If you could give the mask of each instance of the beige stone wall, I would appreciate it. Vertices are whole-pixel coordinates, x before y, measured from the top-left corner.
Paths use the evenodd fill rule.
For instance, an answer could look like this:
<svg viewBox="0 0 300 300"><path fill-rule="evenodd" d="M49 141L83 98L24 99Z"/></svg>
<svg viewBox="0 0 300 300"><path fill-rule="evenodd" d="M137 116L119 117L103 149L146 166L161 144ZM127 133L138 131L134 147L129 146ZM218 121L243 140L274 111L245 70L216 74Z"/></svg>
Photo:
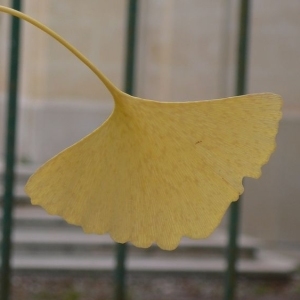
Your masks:
<svg viewBox="0 0 300 300"><path fill-rule="evenodd" d="M143 0L141 8L140 33L139 38L139 61L138 94L147 98L168 101L179 101L216 98L220 96L219 78L222 54L222 43L221 34L225 32L222 27L224 25L222 11L224 1L220 0L211 1L207 0L199 1L195 0L185 1L176 0L156 1Z"/></svg>
<svg viewBox="0 0 300 300"><path fill-rule="evenodd" d="M224 35L224 17L225 0L191 0L187 1L179 0L140 0L140 8L138 58L137 95L163 100L175 100L207 99L221 96L220 88L222 80L220 74L226 74L226 94L233 94L235 59L235 43L237 15L237 0L231 0L229 33ZM77 47L88 57L110 78L119 86L122 86L126 7L126 0L115 0L111 1L97 0L82 1L76 0L24 0L24 10L51 27ZM286 110L299 105L298 96L300 87L296 79L299 75L298 45L300 20L298 14L300 2L296 0L291 0L285 3L280 0L254 0L252 18L252 40L250 54L249 91L274 91L284 96ZM94 101L110 98L96 77L79 61L54 41L43 33L27 24L23 24L22 73L22 97L30 101ZM7 28L6 15L0 14L0 52L1 56L0 85L0 92L5 91L5 54L7 50ZM227 64L224 65L224 52L228 52L227 47L228 43L230 51L227 56ZM0 4L8 4L9 1L2 0ZM228 71L221 70L225 66Z"/></svg>
<svg viewBox="0 0 300 300"><path fill-rule="evenodd" d="M285 101L284 106L285 110L295 109L299 109L300 105L300 87L298 78L300 78L300 62L299 57L300 35L300 20L299 16L300 6L300 1L294 0L285 1L277 0L255 0L253 4L252 31L252 40L250 52L250 61L249 92L272 91L282 95Z"/></svg>
<svg viewBox="0 0 300 300"><path fill-rule="evenodd" d="M299 49L300 43L300 20L298 12L300 11L300 2L296 0L285 1L275 0L253 0L252 35L250 54L249 92L256 92L271 91L282 95L284 102L284 113L277 140L277 148L268 165L263 168L263 177L258 181L246 180L246 191L243 206L243 227L246 232L260 237L271 242L281 242L300 247L300 240L298 230L300 223L298 214L300 207L300 187L299 183L300 165L300 139L298 133L300 129L300 87L299 83L300 73Z"/></svg>
<svg viewBox="0 0 300 300"><path fill-rule="evenodd" d="M140 8L138 58L137 95L167 101L176 101L213 98L223 96L224 92L220 86L226 82L226 95L234 94L235 42L238 5L236 0L191 0L187 1L179 0L140 0ZM24 10L51 27L77 47L89 58L114 82L121 87L123 71L126 6L126 0L115 0L111 1L97 0L82 1L78 0L24 0ZM299 24L298 12L300 4L298 0L291 0L285 3L280 0L254 0L252 16L252 40L250 54L249 91L274 91L284 96L286 109L300 105L297 96L300 88L296 79L300 72L298 56ZM22 95L29 101L91 101L106 100L110 97L98 80L87 68L60 45L44 34L30 25L24 23L23 28L24 36L22 54ZM231 2L229 32L224 31L226 2ZM5 51L5 34L2 34L0 52ZM3 68L1 68L0 88L3 92Z"/></svg>
<svg viewBox="0 0 300 300"><path fill-rule="evenodd" d="M243 231L270 241L282 241L300 245L298 213L300 189L299 181L300 167L300 141L297 134L300 130L300 86L298 82L300 70L299 50L300 46L300 0L253 0L252 13L251 46L249 50L249 71L248 92L270 91L281 94L284 99L284 115L278 139L278 147L269 164L263 168L263 177L259 180L245 180L246 190L243 202L242 223ZM166 101L178 101L216 98L234 94L238 0L140 0L140 13L138 37L136 92L138 96ZM86 134L100 124L111 111L112 105L109 95L97 78L80 62L54 41L28 24L23 24L23 34L21 92L22 111L19 129L19 157L39 164ZM126 17L126 0L63 0L24 0L24 11L51 27L73 44L97 65L117 86L122 87L124 66L124 45ZM7 46L6 18L0 15L0 96L5 92L5 70ZM3 110L0 97L0 139L2 130ZM9 2L0 0L1 5Z"/></svg>
<svg viewBox="0 0 300 300"><path fill-rule="evenodd" d="M55 0L26 0L24 8L25 12L35 17L65 38L85 55L120 87L123 70L123 56L125 13L125 0L100 1L94 0L85 1L75 0L67 0L63 1ZM23 59L24 63L22 92L25 98L29 101L96 101L109 98L109 95L103 86L91 71L73 55L54 40L30 25L24 23L24 38Z"/></svg>

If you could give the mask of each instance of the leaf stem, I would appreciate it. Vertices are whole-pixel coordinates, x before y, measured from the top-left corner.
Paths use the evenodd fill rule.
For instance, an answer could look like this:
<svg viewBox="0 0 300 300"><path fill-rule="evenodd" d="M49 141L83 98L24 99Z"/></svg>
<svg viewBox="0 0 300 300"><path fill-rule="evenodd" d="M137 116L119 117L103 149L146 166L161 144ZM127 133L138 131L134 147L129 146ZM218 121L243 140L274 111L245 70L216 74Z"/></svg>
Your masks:
<svg viewBox="0 0 300 300"><path fill-rule="evenodd" d="M91 70L101 81L106 87L113 96L120 94L124 93L116 87L98 68L96 68L94 64L78 50L58 34L52 30L48 27L31 17L23 13L13 9L4 6L0 6L0 11L14 16L24 20L30 23L48 34L60 43L65 47L71 52Z"/></svg>

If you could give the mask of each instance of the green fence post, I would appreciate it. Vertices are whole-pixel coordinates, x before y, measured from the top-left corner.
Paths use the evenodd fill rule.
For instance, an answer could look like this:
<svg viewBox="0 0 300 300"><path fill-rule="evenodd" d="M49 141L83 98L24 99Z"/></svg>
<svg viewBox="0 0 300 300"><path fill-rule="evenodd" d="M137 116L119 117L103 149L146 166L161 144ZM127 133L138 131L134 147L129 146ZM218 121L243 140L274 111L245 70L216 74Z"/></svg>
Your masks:
<svg viewBox="0 0 300 300"><path fill-rule="evenodd" d="M18 84L19 62L20 23L19 18L12 17L11 30L11 36L9 76L8 91L7 116L6 134L5 157L4 189L3 204L2 246L1 259L1 300L8 300L10 293L10 272L11 240L13 197L14 175L15 151L16 130L17 112L17 98ZM21 10L21 0L13 0L12 7L17 10Z"/></svg>
<svg viewBox="0 0 300 300"><path fill-rule="evenodd" d="M132 96L134 93L135 64L135 51L137 28L136 23L137 25L138 11L137 13L138 5L138 0L129 0L128 5L127 33L126 54L125 78L124 85L124 91ZM127 245L125 244L117 244L117 254L115 274L115 300L126 300L126 267L125 265Z"/></svg>
<svg viewBox="0 0 300 300"><path fill-rule="evenodd" d="M225 285L224 300L232 300L235 298L236 276L236 263L238 256L238 248L237 241L238 237L239 219L239 209L241 198L238 201L231 204L230 211L229 236L228 250L227 257L227 271L225 274ZM238 57L237 65L236 80L236 95L241 95L246 93L247 71L247 55L249 32L250 4L250 0L240 0L240 12Z"/></svg>

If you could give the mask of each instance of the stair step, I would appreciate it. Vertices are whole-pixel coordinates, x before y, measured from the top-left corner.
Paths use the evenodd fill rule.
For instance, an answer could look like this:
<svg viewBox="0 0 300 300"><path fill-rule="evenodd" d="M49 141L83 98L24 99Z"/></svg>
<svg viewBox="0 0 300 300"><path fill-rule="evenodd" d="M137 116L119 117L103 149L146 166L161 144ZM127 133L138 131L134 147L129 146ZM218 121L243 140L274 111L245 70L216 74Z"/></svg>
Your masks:
<svg viewBox="0 0 300 300"><path fill-rule="evenodd" d="M14 190L13 193L14 197L14 201L26 204L28 204L30 203L29 198L26 194L24 190L24 185L18 184L14 186ZM4 189L3 186L0 186L0 201L2 198L4 193Z"/></svg>
<svg viewBox="0 0 300 300"><path fill-rule="evenodd" d="M45 211L38 207L17 207L14 212L14 223L13 240L16 253L23 253L27 252L34 253L64 253L68 254L85 253L99 253L106 254L114 251L115 244L108 235L85 234L80 227L68 224L61 217L48 215ZM163 251L155 245L146 249L141 249L134 247L129 244L129 252L135 256L167 256L173 253L177 256L208 257L223 257L227 244L227 235L224 230L218 229L207 239L195 240L187 238L182 239L179 247L175 250L171 252L167 251ZM240 256L243 258L254 258L259 244L258 240L244 236L240 238Z"/></svg>
<svg viewBox="0 0 300 300"><path fill-rule="evenodd" d="M48 215L42 208L29 205L17 205L14 211L13 250L12 264L14 272L35 272L64 273L85 272L89 275L113 271L115 263L115 244L108 235L102 235L84 234L80 227L67 224L64 220L57 216ZM169 272L173 274L184 273L211 275L223 274L226 267L225 257L224 253L227 245L227 234L225 230L217 229L208 239L200 240L194 240L183 238L178 248L173 251L163 251L154 245L147 249L141 249L128 245L127 269L131 272L148 273ZM242 235L239 240L240 252L240 259L237 265L239 274L246 276L289 278L297 268L297 263L285 257L277 256L272 252L267 252L259 250L261 248L258 240Z"/></svg>
<svg viewBox="0 0 300 300"><path fill-rule="evenodd" d="M35 171L39 166L30 164L19 164L15 166L15 179L16 183L21 183L19 184L24 185L27 181L29 178ZM4 163L0 161L0 179L2 182L4 171Z"/></svg>
<svg viewBox="0 0 300 300"><path fill-rule="evenodd" d="M79 228L78 226L74 226L69 224L63 219L61 217L48 214L45 210L38 206L34 206L30 204L28 205L20 206L16 206L13 213L14 217L14 224L15 228L20 229L28 230L40 228L41 230L46 229L57 229L66 228L78 230Z"/></svg>
<svg viewBox="0 0 300 300"><path fill-rule="evenodd" d="M92 255L94 253L106 254L114 252L115 244L108 235L89 235L82 232L73 230L53 231L32 230L30 231L16 230L13 235L14 248L17 253L23 253L27 252L32 253L64 253L67 255L81 253ZM226 247L225 240L221 238L221 233L216 232L211 238L203 240L191 240L187 238L183 238L178 248L173 251L164 251L160 249L155 245L146 249L137 248L129 244L129 255L138 256L149 256L153 257L158 256L163 257L172 256L207 257L223 257ZM253 244L241 244L240 253L240 257L245 258L255 258L257 248Z"/></svg>
<svg viewBox="0 0 300 300"><path fill-rule="evenodd" d="M104 257L78 256L51 256L25 256L13 257L12 265L15 272L53 272L57 273L80 272L84 272L90 275L100 273L113 271L115 266L115 261L113 257ZM222 275L226 269L226 263L224 259L191 259L190 257L173 259L164 257L147 258L143 257L129 257L126 262L126 267L129 272L149 273L170 273L174 274L179 273L194 273L206 275ZM268 258L262 258L255 260L240 260L237 265L238 274L250 277L255 275L255 278L262 277L276 277L281 279L286 278L292 275L295 269L295 264L289 260L286 260L281 257L271 257L267 254Z"/></svg>
<svg viewBox="0 0 300 300"><path fill-rule="evenodd" d="M15 168L15 174L14 195L14 199L15 201L27 204L29 203L29 199L27 195L25 194L24 187L29 178L34 172L38 167L37 165L18 164ZM3 183L4 171L4 163L0 161L0 182ZM4 185L0 184L0 193L1 197L2 197L4 190L3 186Z"/></svg>

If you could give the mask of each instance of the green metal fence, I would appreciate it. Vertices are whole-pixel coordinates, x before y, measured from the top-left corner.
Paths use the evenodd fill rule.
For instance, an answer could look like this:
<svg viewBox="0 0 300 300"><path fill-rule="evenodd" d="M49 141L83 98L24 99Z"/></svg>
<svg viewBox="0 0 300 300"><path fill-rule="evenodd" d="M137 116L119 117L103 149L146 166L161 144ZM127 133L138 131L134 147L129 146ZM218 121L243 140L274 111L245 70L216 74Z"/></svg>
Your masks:
<svg viewBox="0 0 300 300"><path fill-rule="evenodd" d="M124 91L129 94L134 95L135 64L135 51L137 27L138 10L138 0L129 0L128 3L127 31L126 59L125 74ZM125 287L126 271L125 264L127 245L125 244L117 244L116 266L115 275L115 300L125 300L126 291Z"/></svg>
<svg viewBox="0 0 300 300"><path fill-rule="evenodd" d="M7 118L6 131L5 158L4 187L3 206L3 225L1 257L2 258L1 265L1 299L8 300L10 292L10 278L11 274L10 270L11 244L12 219L13 199L14 176L15 154L16 129L17 117L17 98L18 86L19 64L20 40L20 19L16 18L12 18L11 26L10 47L9 79L8 84ZM21 0L13 0L12 7L17 10L21 10Z"/></svg>
<svg viewBox="0 0 300 300"><path fill-rule="evenodd" d="M228 242L227 259L227 271L225 275L225 285L224 298L225 300L234 299L235 294L236 278L236 263L238 256L238 247L237 242L238 236L240 208L241 198L240 200L232 203L230 209L230 217L228 230L229 236ZM240 11L239 30L237 59L236 82L236 95L241 95L246 93L247 58L247 54L249 30L249 12L250 0L242 0L240 6Z"/></svg>
<svg viewBox="0 0 300 300"><path fill-rule="evenodd" d="M3 207L3 215L1 261L1 300L9 300L10 296L11 259L11 243L12 221L14 176L15 154L16 126L17 120L17 102L19 63L20 41L20 20L12 16L10 42L9 74L7 108L6 140L5 147L5 161L4 184ZM239 209L240 201L232 203L230 210L230 222L228 230L227 270L224 275L224 300L231 300L235 299L236 276L236 263L238 256L238 248L237 244L239 223ZM246 90L247 58L247 53L249 30L249 26L250 0L240 0L240 19L238 43L236 79L236 95L245 94ZM127 44L126 51L126 64L124 90L130 94L134 94L135 49L138 14L138 0L128 0ZM126 254L126 244L117 244L116 264L115 275L115 300L125 300L126 290L126 270L125 266ZM17 10L21 10L21 0L13 0L11 7Z"/></svg>

